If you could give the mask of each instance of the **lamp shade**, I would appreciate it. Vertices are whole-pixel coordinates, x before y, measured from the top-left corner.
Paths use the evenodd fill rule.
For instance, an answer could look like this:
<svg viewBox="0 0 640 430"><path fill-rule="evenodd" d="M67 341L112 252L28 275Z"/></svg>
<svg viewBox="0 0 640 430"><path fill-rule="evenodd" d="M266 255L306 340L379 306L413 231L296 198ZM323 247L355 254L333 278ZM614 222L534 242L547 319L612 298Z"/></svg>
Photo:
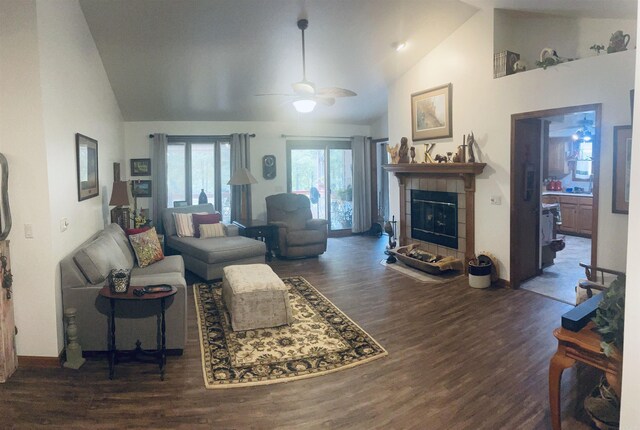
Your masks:
<svg viewBox="0 0 640 430"><path fill-rule="evenodd" d="M232 176L227 184L230 185L245 185L254 184L258 182L247 168L242 167L235 170Z"/></svg>
<svg viewBox="0 0 640 430"><path fill-rule="evenodd" d="M111 198L109 204L111 206L129 206L130 204L128 189L128 182L124 181L115 181L113 185Z"/></svg>

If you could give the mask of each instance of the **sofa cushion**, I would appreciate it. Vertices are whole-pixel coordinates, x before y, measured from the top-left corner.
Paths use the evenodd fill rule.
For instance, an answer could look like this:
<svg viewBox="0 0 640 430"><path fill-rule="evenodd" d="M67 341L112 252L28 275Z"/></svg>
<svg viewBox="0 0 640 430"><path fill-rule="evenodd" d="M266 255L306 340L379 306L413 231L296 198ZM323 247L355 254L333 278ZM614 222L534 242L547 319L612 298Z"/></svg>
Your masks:
<svg viewBox="0 0 640 430"><path fill-rule="evenodd" d="M164 255L154 227L144 232L129 236L129 239L134 250L138 263L139 267L143 268L163 259L164 259Z"/></svg>
<svg viewBox="0 0 640 430"><path fill-rule="evenodd" d="M194 212L192 219L193 220L194 234L195 237L200 237L200 224L215 224L221 222L221 213L205 214L195 214Z"/></svg>
<svg viewBox="0 0 640 430"><path fill-rule="evenodd" d="M126 268L130 269L134 266L135 262L135 257L133 249L128 239L127 235L124 231L119 225L115 223L111 223L105 228L102 234L107 234L111 236L119 246L127 260L127 266Z"/></svg>
<svg viewBox="0 0 640 430"><path fill-rule="evenodd" d="M129 268L127 259L115 240L108 234L100 234L96 239L76 252L73 258L79 268L87 279L92 284L97 284L105 281L112 269L116 269Z"/></svg>
<svg viewBox="0 0 640 430"><path fill-rule="evenodd" d="M173 255L175 256L165 256L164 259L146 267L135 267L131 272L130 285L135 286L143 286L160 284L179 285L186 285L184 278L184 262L181 256Z"/></svg>
<svg viewBox="0 0 640 430"><path fill-rule="evenodd" d="M260 241L241 236L228 236L220 238L199 239L186 237L184 239L174 236L169 238L167 244L172 248L180 253L189 255L208 264L225 263L247 258L251 258L265 254L266 250L265 244Z"/></svg>
<svg viewBox="0 0 640 430"><path fill-rule="evenodd" d="M225 237L225 229L223 224L219 223L213 224L203 224L199 225L200 231L200 238L204 239L208 238Z"/></svg>
<svg viewBox="0 0 640 430"><path fill-rule="evenodd" d="M303 246L316 243L323 243L325 240L325 235L322 231L314 230L299 230L297 231L291 231L287 233L286 237L287 245L294 246Z"/></svg>

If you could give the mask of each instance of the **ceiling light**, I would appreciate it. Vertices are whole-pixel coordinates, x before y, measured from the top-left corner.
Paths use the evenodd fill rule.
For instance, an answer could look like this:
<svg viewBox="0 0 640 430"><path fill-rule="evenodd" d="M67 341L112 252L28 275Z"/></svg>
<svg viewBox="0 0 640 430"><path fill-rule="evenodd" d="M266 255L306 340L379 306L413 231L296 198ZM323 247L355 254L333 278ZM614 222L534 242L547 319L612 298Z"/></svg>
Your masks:
<svg viewBox="0 0 640 430"><path fill-rule="evenodd" d="M394 42L392 45L393 49L394 49L398 52L402 50L406 47L406 42Z"/></svg>
<svg viewBox="0 0 640 430"><path fill-rule="evenodd" d="M303 113L308 113L313 111L316 105L316 101L315 101L311 99L298 99L293 102L294 107L298 112Z"/></svg>

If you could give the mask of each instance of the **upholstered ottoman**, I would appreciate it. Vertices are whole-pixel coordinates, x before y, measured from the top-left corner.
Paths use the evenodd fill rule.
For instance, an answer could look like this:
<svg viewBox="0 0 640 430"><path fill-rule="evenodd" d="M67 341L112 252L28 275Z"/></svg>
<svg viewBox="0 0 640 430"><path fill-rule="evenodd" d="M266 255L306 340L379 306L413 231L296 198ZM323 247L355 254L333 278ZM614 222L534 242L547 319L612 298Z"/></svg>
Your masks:
<svg viewBox="0 0 640 430"><path fill-rule="evenodd" d="M239 331L262 328L281 326L292 322L292 313L288 297L287 288L281 279L265 264L251 264L247 265L231 265L223 268L222 296L231 318L231 324L234 331Z"/></svg>

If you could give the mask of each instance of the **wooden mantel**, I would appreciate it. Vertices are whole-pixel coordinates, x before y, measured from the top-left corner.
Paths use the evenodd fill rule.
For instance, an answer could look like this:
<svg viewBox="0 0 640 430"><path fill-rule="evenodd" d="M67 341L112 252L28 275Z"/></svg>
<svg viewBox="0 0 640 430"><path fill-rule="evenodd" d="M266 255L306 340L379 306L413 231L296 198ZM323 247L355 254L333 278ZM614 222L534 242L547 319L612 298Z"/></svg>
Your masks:
<svg viewBox="0 0 640 430"><path fill-rule="evenodd" d="M470 191L475 191L475 176L482 173L486 163L400 163L396 164L386 164L382 166L385 170L392 172L399 178L403 176L459 176L463 179L465 186L465 190Z"/></svg>
<svg viewBox="0 0 640 430"><path fill-rule="evenodd" d="M400 245L407 245L409 238L405 233L405 229L403 224L407 222L407 196L406 191L412 177L460 178L464 181L466 218L465 229L466 246L464 250L465 258L465 270L469 260L473 258L475 250L475 227L474 212L475 177L483 172L487 163L401 163L383 165L384 169L395 174L398 179L399 186L400 212Z"/></svg>

